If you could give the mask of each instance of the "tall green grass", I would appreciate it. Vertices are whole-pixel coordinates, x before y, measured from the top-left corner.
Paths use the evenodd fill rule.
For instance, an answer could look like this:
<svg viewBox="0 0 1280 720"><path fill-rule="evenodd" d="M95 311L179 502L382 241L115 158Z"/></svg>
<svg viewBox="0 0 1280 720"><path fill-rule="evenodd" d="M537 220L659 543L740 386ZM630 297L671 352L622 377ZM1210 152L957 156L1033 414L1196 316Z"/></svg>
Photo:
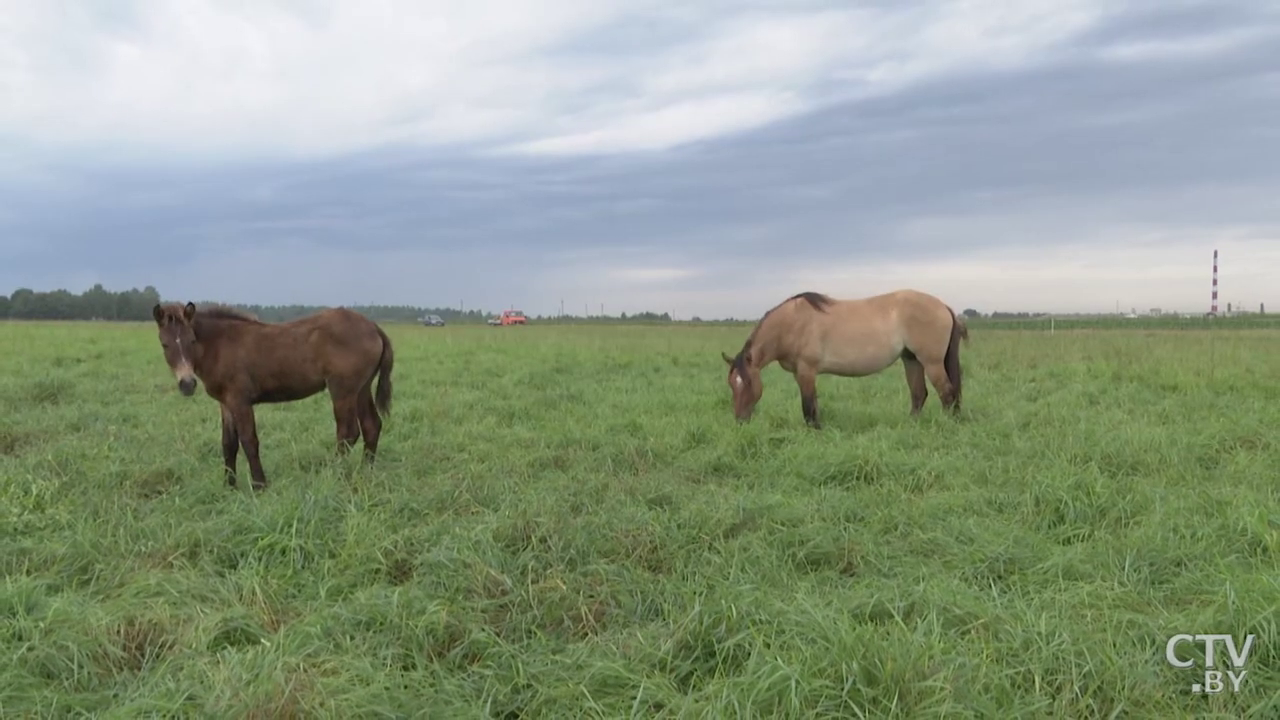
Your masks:
<svg viewBox="0 0 1280 720"><path fill-rule="evenodd" d="M1088 329L1137 331L1156 330L1230 331L1247 329L1280 331L1280 314L1253 314L1210 317L1200 316L1186 317L1169 315L1128 317L1110 316L1059 316L1048 315L1031 318L970 318L965 321L970 327L987 329L1035 331L1082 330Z"/></svg>
<svg viewBox="0 0 1280 720"><path fill-rule="evenodd" d="M268 492L231 491L222 483L217 404L205 396L180 397L147 325L0 323L0 569L0 716L99 714L237 717L884 717L907 718L1280 717L1280 506L1280 332L1011 332L970 325L963 418L943 417L934 394L914 421L901 369L858 380L820 378L821 432L804 427L795 382L775 366L764 373L765 393L752 424L732 420L720 351L740 347L745 327L389 327L396 346L395 401L375 468L332 458L333 428L327 397L257 409ZM1181 632L1257 634L1240 694L1192 695L1196 672L1167 666L1164 642Z"/></svg>

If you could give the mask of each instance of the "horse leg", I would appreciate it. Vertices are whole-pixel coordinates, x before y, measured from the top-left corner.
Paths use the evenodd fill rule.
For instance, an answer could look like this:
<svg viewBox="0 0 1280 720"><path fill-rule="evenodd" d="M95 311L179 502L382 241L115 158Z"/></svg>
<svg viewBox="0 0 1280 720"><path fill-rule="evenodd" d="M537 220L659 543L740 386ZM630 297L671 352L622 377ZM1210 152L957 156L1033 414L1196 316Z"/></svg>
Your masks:
<svg viewBox="0 0 1280 720"><path fill-rule="evenodd" d="M937 391L943 408L948 410L952 409L956 401L954 388L948 377L943 363L939 362L925 365L924 369L929 381Z"/></svg>
<svg viewBox="0 0 1280 720"><path fill-rule="evenodd" d="M250 469L252 487L256 490L266 489L267 483L259 455L259 442L256 427L256 420L252 404L247 403L231 406L232 421Z"/></svg>
<svg viewBox="0 0 1280 720"><path fill-rule="evenodd" d="M821 424L818 415L816 384L816 372L809 368L803 366L796 369L795 377L800 389L802 412L806 423L814 429L821 429Z"/></svg>
<svg viewBox="0 0 1280 720"><path fill-rule="evenodd" d="M239 437L237 432L233 414L227 405L221 404L222 449L225 469L225 477L229 486L235 487L237 482L236 473L237 456L239 448Z"/></svg>
<svg viewBox="0 0 1280 720"><path fill-rule="evenodd" d="M918 416L928 396L924 366L914 355L903 355L903 361L908 386L910 390L911 402L910 416Z"/></svg>
<svg viewBox="0 0 1280 720"><path fill-rule="evenodd" d="M366 385L361 391L357 400L359 422L364 444L364 455L367 461L371 463L375 460L382 425L382 421L376 409L370 385Z"/></svg>
<svg viewBox="0 0 1280 720"><path fill-rule="evenodd" d="M360 426L357 414L357 402L355 396L348 394L340 394L335 391L332 395L333 408L336 430L336 454L341 455L349 451L360 437Z"/></svg>

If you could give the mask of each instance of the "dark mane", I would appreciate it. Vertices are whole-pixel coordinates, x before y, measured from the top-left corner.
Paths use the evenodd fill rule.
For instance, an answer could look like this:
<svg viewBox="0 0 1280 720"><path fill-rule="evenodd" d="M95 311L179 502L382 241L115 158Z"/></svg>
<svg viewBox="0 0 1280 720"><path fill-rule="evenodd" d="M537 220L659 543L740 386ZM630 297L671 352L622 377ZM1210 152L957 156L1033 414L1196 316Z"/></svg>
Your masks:
<svg viewBox="0 0 1280 720"><path fill-rule="evenodd" d="M261 322L251 314L234 308L229 306L218 304L210 304L206 305L197 305L197 312L196 317L201 318L217 320L226 320L257 323L255 322Z"/></svg>
<svg viewBox="0 0 1280 720"><path fill-rule="evenodd" d="M754 340L760 328L769 315L786 303L798 299L803 299L815 310L819 312L825 312L827 307L834 302L832 298L822 293L811 291L805 291L792 296L779 303L765 313L753 328L740 351L733 359L732 368L738 371L744 382L749 382L749 376L746 372L746 358L750 351Z"/></svg>
<svg viewBox="0 0 1280 720"><path fill-rule="evenodd" d="M797 299L804 299L814 309L820 312L825 312L826 308L831 305L834 301L831 297L819 292L810 291L806 291L793 296L789 298L784 302Z"/></svg>

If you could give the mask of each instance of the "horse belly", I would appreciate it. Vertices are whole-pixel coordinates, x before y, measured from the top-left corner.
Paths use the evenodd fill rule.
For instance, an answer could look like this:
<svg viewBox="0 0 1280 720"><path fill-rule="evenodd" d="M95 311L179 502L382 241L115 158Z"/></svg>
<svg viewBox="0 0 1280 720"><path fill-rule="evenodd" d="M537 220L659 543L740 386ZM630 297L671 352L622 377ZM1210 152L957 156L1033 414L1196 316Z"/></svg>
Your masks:
<svg viewBox="0 0 1280 720"><path fill-rule="evenodd" d="M279 386L259 391L254 404L291 402L304 399L316 394L325 388L325 382L318 383Z"/></svg>
<svg viewBox="0 0 1280 720"><path fill-rule="evenodd" d="M872 375L882 371L898 359L901 354L900 350L898 354L867 354L830 361L826 363L825 373L849 377L860 377Z"/></svg>
<svg viewBox="0 0 1280 720"><path fill-rule="evenodd" d="M888 341L865 336L865 334L859 334L840 339L836 342L828 342L823 355L823 372L840 376L857 377L872 375L882 371L900 358L905 345L900 339L894 338Z"/></svg>

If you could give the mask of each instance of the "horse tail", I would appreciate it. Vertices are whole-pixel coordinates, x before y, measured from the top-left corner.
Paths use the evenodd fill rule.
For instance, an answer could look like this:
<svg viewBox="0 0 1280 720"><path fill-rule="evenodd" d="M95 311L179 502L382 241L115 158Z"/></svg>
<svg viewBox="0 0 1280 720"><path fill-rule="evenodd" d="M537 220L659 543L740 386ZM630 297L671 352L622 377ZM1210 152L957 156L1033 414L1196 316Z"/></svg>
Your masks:
<svg viewBox="0 0 1280 720"><path fill-rule="evenodd" d="M382 415L390 415L392 393L391 374L394 363L394 354L391 340L381 328L377 326L377 330L382 342L382 350L377 370L378 374L378 384L375 397L375 406Z"/></svg>
<svg viewBox="0 0 1280 720"><path fill-rule="evenodd" d="M961 341L968 342L968 332L967 327L961 318L955 314L954 310L947 308L952 317L952 324L949 342L943 361L945 371L953 391L954 405L958 410L961 399L962 381L962 371L959 355Z"/></svg>

